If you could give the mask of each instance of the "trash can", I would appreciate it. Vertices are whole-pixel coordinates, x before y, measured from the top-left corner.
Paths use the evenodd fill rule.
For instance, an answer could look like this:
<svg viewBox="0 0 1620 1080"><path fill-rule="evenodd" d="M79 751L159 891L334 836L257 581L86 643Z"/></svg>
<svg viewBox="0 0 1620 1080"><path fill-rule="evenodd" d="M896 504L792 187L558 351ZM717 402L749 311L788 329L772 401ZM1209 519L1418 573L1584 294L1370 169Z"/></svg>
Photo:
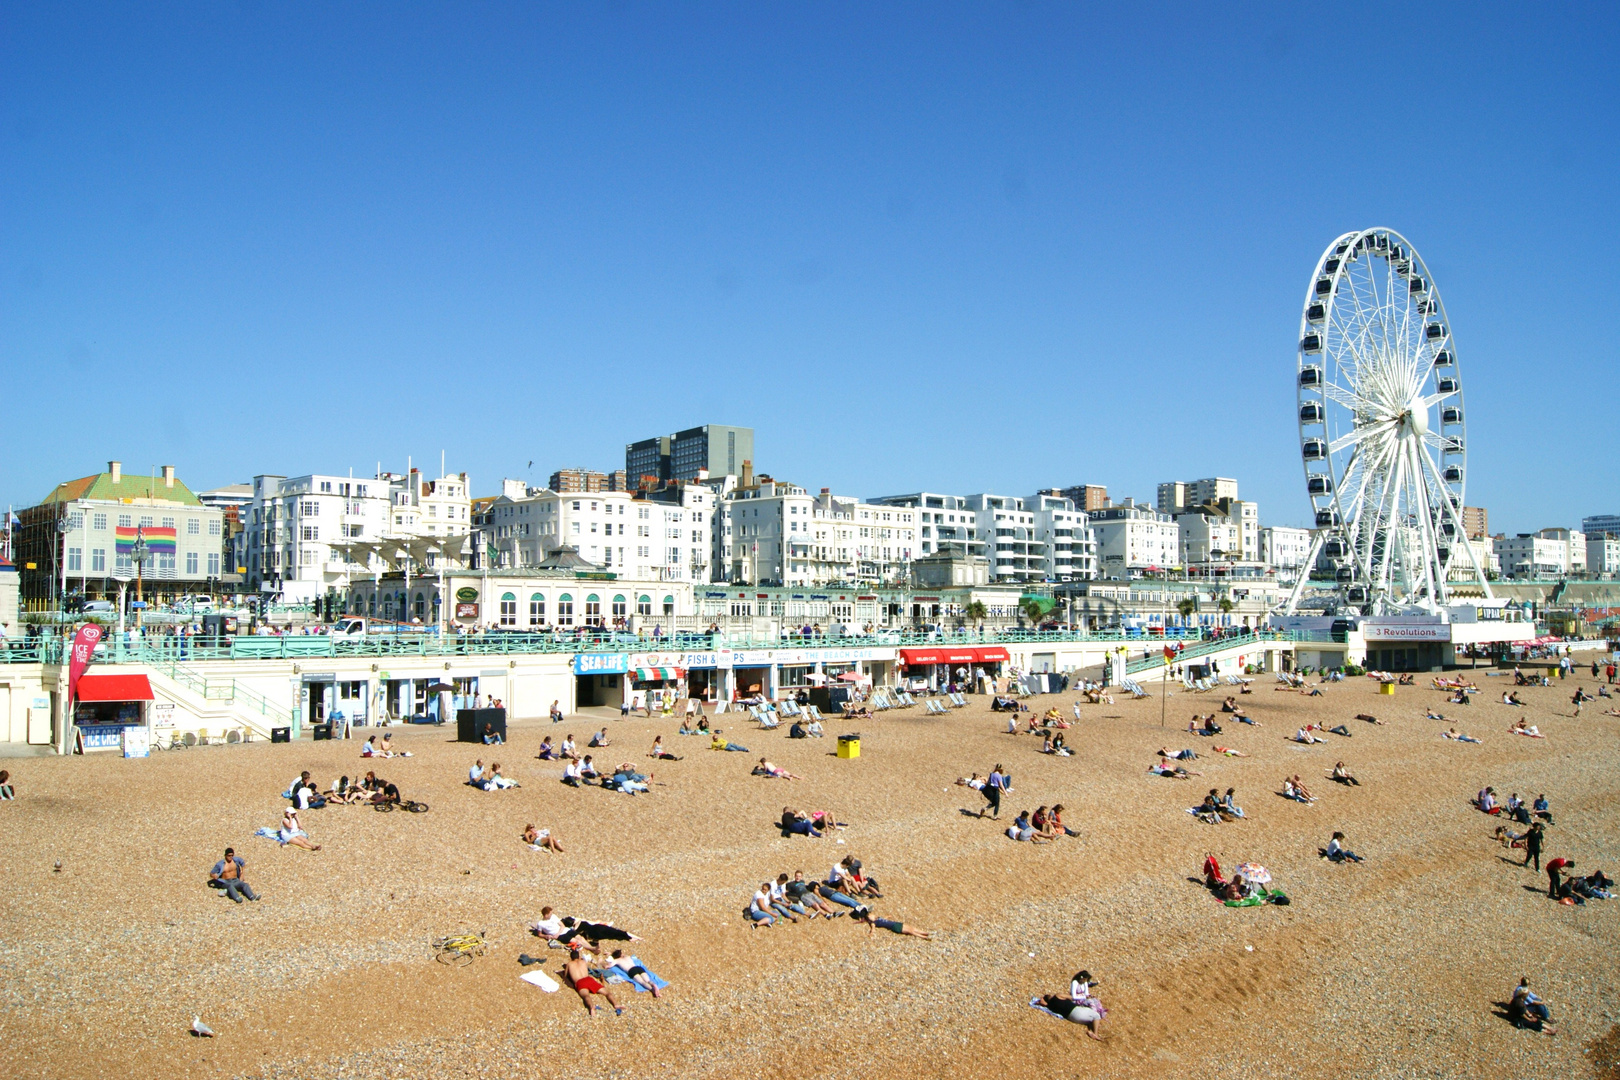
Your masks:
<svg viewBox="0 0 1620 1080"><path fill-rule="evenodd" d="M1381 682L1379 690L1380 694L1388 696L1394 696L1396 684L1392 682Z"/></svg>
<svg viewBox="0 0 1620 1080"><path fill-rule="evenodd" d="M290 743L291 735L291 727L275 727L271 729L271 741L274 743Z"/></svg>
<svg viewBox="0 0 1620 1080"><path fill-rule="evenodd" d="M860 737L859 733L839 735L838 739L837 756L841 758L858 758L860 754Z"/></svg>

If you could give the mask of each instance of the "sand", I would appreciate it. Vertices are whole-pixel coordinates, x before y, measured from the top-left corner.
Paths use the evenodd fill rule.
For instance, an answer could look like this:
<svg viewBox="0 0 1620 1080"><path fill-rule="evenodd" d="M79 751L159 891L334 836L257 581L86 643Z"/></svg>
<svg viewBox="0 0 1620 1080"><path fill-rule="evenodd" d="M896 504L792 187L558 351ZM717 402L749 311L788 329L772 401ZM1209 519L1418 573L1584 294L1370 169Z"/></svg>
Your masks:
<svg viewBox="0 0 1620 1080"><path fill-rule="evenodd" d="M396 729L396 745L415 756L376 764L379 773L433 808L422 816L337 806L305 814L318 854L278 846L251 833L278 820L289 779L307 767L322 784L364 771L357 742L203 748L128 761L107 756L9 761L21 798L0 806L1 1031L9 1076L282 1077L915 1076L1586 1076L1615 1053L1620 900L1567 908L1546 899L1544 875L1512 865L1469 800L1481 786L1550 797L1557 819L1547 852L1620 871L1620 721L1591 704L1570 720L1570 683L1523 692L1544 741L1508 735L1516 710L1493 702L1507 681L1481 672L1478 703L1459 709L1425 686L1382 698L1366 678L1338 684L1312 700L1259 681L1244 703L1262 723L1205 740L1184 733L1189 713L1218 708L1220 695L1171 695L1164 730L1157 699L1085 708L1070 760L1040 755L1038 738L1006 735L983 697L941 719L913 710L860 722L862 757L837 760L831 740L793 741L728 715L720 724L754 754L715 753L665 720L576 718L514 727L508 747L459 746L443 728ZM588 1017L572 993L545 994L519 980L518 954L543 952L524 929L543 905L635 930L637 955L673 984L662 1001L624 991L628 1015ZM934 942L865 932L845 918L750 931L740 915L756 885L782 871L820 875L850 852L883 884L879 913L942 932ZM560 766L533 759L542 734L586 736L605 723L615 743L600 760L634 760L655 772L653 793L637 797L560 785ZM1205 853L1267 865L1295 902L1288 908L1225 909L1191 881ZM1109 1014L1101 1044L1026 1005L1083 966L1097 975ZM1000 831L1015 810L1058 802L1081 837L1046 846L1012 843ZM1560 1035L1515 1030L1493 1010L1522 974L1552 1003ZM781 839L773 824L783 805L831 808L852 826L834 840ZM963 815L983 802L952 780L1002 762L1015 781L1000 823ZM227 843L243 855L261 903L236 906L202 884ZM433 963L428 940L459 930L488 930L491 952L464 969ZM1249 820L1212 828L1182 812L1210 788L1234 786ZM1158 746L1197 748L1204 777L1182 783L1146 774ZM521 789L486 794L461 783L472 758L499 759ZM1354 735L1308 749L1285 741L1306 720L1349 723ZM531 853L517 838L527 821L555 830L568 854ZM1447 743L1421 710L1432 704L1485 743ZM1367 862L1331 865L1316 855L1337 828ZM1279 797L1280 778L1298 771L1321 799L1309 808ZM765 780L748 774L762 753L807 780ZM655 731L683 761L651 764L644 755ZM1340 758L1364 781L1348 790L1323 778ZM186 1034L195 1013L220 1033L210 1041ZM1249 752L1242 760L1212 755L1214 742ZM1382 728L1351 719L1361 711L1389 720Z"/></svg>

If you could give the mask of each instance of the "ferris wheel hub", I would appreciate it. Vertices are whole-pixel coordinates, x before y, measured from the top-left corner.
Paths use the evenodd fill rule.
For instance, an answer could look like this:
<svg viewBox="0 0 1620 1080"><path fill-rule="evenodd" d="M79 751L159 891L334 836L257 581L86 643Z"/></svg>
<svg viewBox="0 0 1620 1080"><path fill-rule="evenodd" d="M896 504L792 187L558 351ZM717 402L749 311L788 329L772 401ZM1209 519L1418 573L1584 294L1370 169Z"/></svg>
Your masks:
<svg viewBox="0 0 1620 1080"><path fill-rule="evenodd" d="M1428 412L1420 398L1415 398L1407 407L1403 417L1403 421L1409 433L1414 436L1420 438L1428 432Z"/></svg>

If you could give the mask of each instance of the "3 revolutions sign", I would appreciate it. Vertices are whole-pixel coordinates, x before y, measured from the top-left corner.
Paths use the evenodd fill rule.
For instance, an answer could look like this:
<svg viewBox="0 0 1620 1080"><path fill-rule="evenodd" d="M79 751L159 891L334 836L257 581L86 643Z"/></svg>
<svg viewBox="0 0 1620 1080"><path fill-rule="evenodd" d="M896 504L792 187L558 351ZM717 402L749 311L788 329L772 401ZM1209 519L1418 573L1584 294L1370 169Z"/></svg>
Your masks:
<svg viewBox="0 0 1620 1080"><path fill-rule="evenodd" d="M1449 624L1436 621L1421 621L1369 620L1362 621L1360 628L1367 642L1384 641L1448 642L1452 639Z"/></svg>

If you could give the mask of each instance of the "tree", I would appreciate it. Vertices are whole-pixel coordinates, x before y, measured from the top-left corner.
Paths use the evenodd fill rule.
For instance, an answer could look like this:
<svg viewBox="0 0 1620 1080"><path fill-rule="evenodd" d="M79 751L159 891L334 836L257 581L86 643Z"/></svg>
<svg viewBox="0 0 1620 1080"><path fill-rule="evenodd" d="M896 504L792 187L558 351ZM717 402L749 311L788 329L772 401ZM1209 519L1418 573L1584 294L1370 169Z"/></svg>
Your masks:
<svg viewBox="0 0 1620 1080"><path fill-rule="evenodd" d="M1183 618L1190 617L1197 609L1197 604L1192 598L1185 598L1178 602L1177 609Z"/></svg>
<svg viewBox="0 0 1620 1080"><path fill-rule="evenodd" d="M1045 610L1039 600L1034 597L1026 597L1020 600L1019 606L1023 613L1030 621L1038 626L1044 614Z"/></svg>
<svg viewBox="0 0 1620 1080"><path fill-rule="evenodd" d="M985 604L979 600L972 600L963 607L963 616L974 623L976 627L982 629L982 624L988 616L988 610Z"/></svg>
<svg viewBox="0 0 1620 1080"><path fill-rule="evenodd" d="M1234 605L1229 597L1221 597L1218 607L1223 614L1229 614L1232 610Z"/></svg>

